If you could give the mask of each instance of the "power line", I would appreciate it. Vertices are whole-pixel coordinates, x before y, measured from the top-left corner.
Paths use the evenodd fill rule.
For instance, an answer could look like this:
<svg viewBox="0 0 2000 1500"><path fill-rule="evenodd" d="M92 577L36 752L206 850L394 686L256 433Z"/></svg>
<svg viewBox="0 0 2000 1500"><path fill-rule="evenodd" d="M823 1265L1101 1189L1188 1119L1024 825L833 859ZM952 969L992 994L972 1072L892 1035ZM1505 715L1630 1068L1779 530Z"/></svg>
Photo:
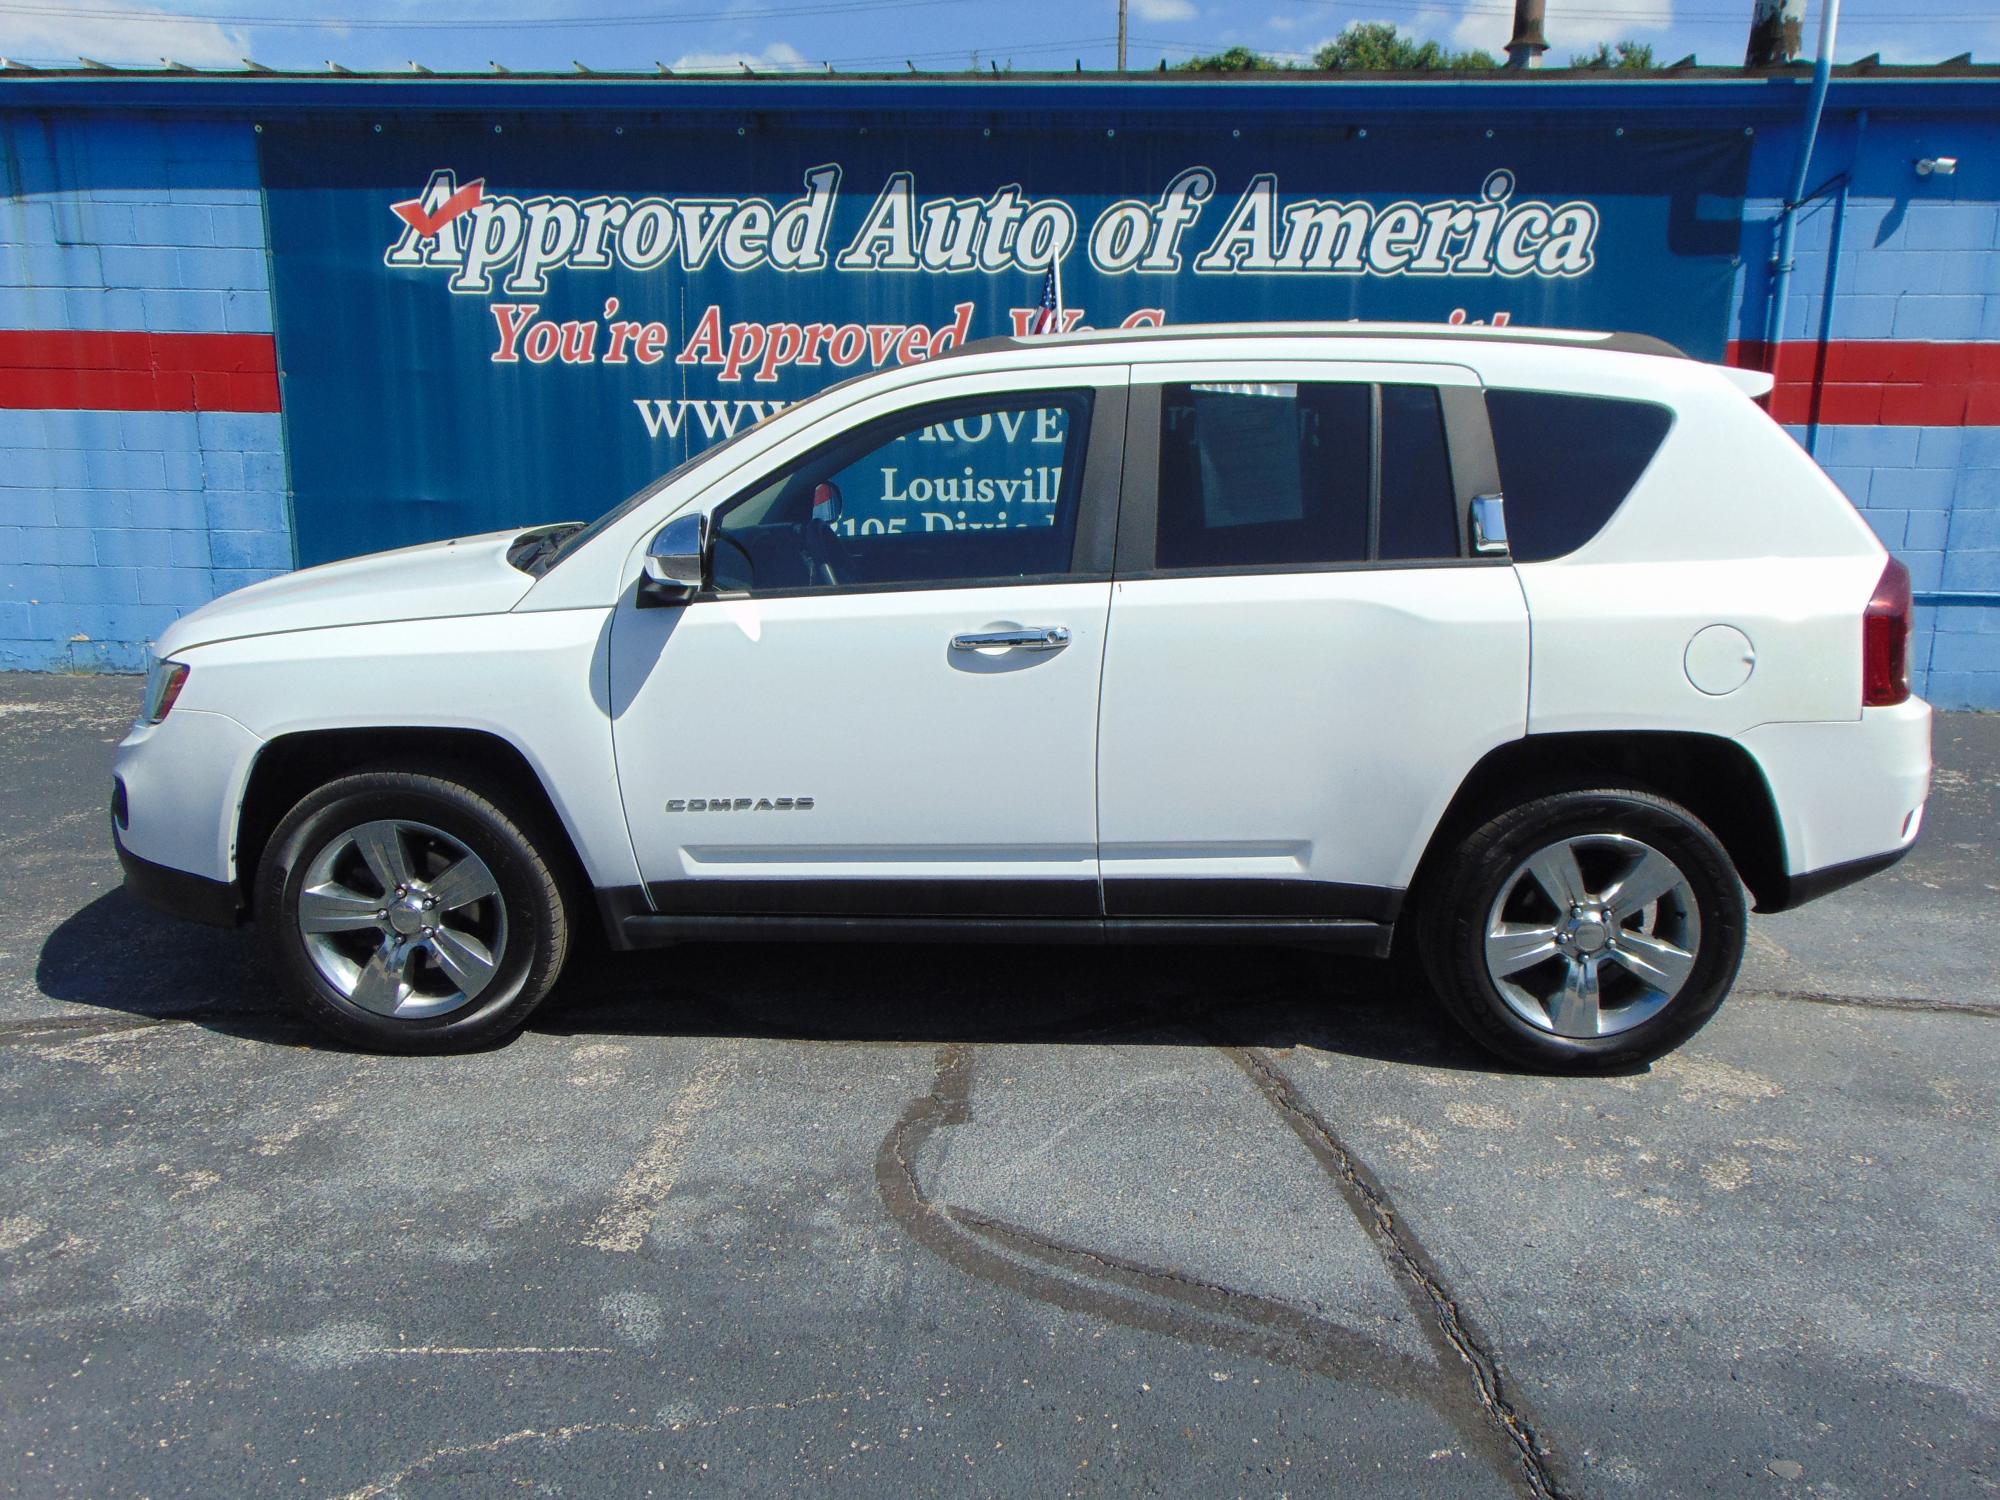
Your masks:
<svg viewBox="0 0 2000 1500"><path fill-rule="evenodd" d="M1046 40L1016 44L961 46L930 51L912 52L906 50L887 53L814 60L815 67L837 67L934 59L945 57L965 57L974 53L984 58L1068 51L1074 48L1111 45L1116 41L1112 35L1062 40Z"/></svg>
<svg viewBox="0 0 2000 1500"><path fill-rule="evenodd" d="M563 30L666 26L732 20L784 19L969 4L975 0L811 0L805 4L745 10L681 11L593 17L497 19L486 16L462 16L413 20L321 16L313 19L201 12L138 12L103 6L64 6L6 1L0 4L0 15L101 19L147 24L184 24L189 22L277 29L419 31L469 29L484 30Z"/></svg>
<svg viewBox="0 0 2000 1500"><path fill-rule="evenodd" d="M309 19L241 13L132 11L103 5L63 6L20 0L0 0L0 16L99 19L141 24L211 24L300 31L428 32L466 29L524 32L656 28L727 21L784 20L938 8L976 3L972 0L809 0L803 4L732 10L656 12L565 18L505 18L462 16L410 20L330 16ZM1625 22L1638 27L1684 26L1700 29L1747 24L1744 14L1733 11L1649 11L1565 8L1561 19ZM1849 12L1849 24L1876 27L1992 21L1991 12L1928 12L1891 15ZM1440 12L1438 0L1286 0L1292 4L1349 9L1372 15L1385 10L1422 14ZM1455 7L1455 16L1512 17L1512 5L1475 3ZM1209 45L1154 39L1142 45L1194 52L1213 50ZM1305 57L1311 54L1259 46L1263 55ZM1076 43L1037 45L1031 50L1046 51ZM957 48L926 55L948 55L969 49Z"/></svg>
<svg viewBox="0 0 2000 1500"><path fill-rule="evenodd" d="M973 56L992 61L1112 45L1116 38L1109 34L1067 39L1035 39L1014 43L963 45L925 51L898 50L891 52L837 57L803 58L782 63L756 63L759 73L802 73L834 68L839 69ZM75 59L9 55L13 61L39 67L63 68L74 65ZM739 76L733 61L708 70L726 76ZM681 76L700 76L704 70L680 69ZM726 49L716 49L716 56L735 56ZM743 52L744 61L753 61L754 54ZM135 68L131 71L154 72L158 69Z"/></svg>
<svg viewBox="0 0 2000 1500"><path fill-rule="evenodd" d="M1471 4L1444 6L1437 0L1283 0L1289 4L1354 9L1369 13L1385 9L1438 12L1449 10L1452 16L1471 14L1513 16L1512 4ZM1693 11L1665 10L1648 12L1604 9L1581 9L1565 6L1556 20L1572 18L1595 19L1625 19L1666 23L1693 20L1727 21L1749 23L1747 13L1734 10ZM1993 21L1993 12L1989 10L1923 13L1843 11L1842 21L1879 24L1907 21Z"/></svg>

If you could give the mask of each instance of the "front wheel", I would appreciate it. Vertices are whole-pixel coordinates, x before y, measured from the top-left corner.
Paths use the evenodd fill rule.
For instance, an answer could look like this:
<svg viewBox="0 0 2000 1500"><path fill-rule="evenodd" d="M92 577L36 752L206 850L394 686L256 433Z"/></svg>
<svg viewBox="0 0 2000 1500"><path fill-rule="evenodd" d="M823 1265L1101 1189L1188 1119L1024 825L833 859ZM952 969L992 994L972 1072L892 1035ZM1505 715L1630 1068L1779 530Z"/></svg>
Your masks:
<svg viewBox="0 0 2000 1500"><path fill-rule="evenodd" d="M558 884L533 835L478 790L444 776L373 770L340 778L305 797L275 829L259 867L255 909L294 997L311 1019L344 1040L387 1052L464 1051L516 1031L554 983L567 948L567 921Z"/></svg>
<svg viewBox="0 0 2000 1500"><path fill-rule="evenodd" d="M1746 939L1747 913L1737 872L1714 835L1684 807L1634 789L1556 792L1501 813L1471 832L1447 858L1420 912L1420 938L1426 968L1448 1012L1483 1046L1530 1066L1570 1072L1644 1063L1680 1044L1711 1018L1735 979Z"/></svg>

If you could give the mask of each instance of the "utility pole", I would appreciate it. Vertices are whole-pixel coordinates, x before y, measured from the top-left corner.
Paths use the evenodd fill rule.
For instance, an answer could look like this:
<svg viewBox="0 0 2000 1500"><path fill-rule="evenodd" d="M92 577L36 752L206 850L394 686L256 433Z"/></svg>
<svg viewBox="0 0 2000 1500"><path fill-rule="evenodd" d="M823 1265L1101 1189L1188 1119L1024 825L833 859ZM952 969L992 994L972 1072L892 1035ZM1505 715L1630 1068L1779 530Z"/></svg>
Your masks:
<svg viewBox="0 0 2000 1500"><path fill-rule="evenodd" d="M1790 64L1798 58L1801 50L1805 0L1755 0L1745 59L1745 67L1766 67Z"/></svg>
<svg viewBox="0 0 2000 1500"><path fill-rule="evenodd" d="M1539 68L1541 55L1548 49L1544 34L1545 0L1516 0L1513 36L1506 46L1507 58L1505 66L1512 70Z"/></svg>
<svg viewBox="0 0 2000 1500"><path fill-rule="evenodd" d="M1117 40L1116 63L1117 71L1123 74L1127 66L1127 40L1129 0L1118 0Z"/></svg>

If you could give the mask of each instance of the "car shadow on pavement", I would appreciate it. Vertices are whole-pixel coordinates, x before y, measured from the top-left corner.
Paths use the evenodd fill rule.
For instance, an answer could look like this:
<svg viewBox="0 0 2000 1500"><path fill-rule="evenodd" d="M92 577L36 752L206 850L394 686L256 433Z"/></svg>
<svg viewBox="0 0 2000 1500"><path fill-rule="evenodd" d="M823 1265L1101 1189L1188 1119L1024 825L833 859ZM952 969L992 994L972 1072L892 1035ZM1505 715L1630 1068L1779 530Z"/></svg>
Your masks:
<svg viewBox="0 0 2000 1500"><path fill-rule="evenodd" d="M1283 1049L1301 1045L1396 1063L1487 1072L1507 1067L1464 1040L1413 974L1400 965L1279 948L1231 947L1101 949L1066 945L786 945L698 945L635 954L585 953L530 1024L532 1030L561 1035L727 1036L853 1043L934 1045L944 1043L1231 1046Z"/></svg>
<svg viewBox="0 0 2000 1500"><path fill-rule="evenodd" d="M1303 1045L1396 1063L1487 1071L1503 1066L1465 1041L1404 966L1279 948L1235 947L1102 949L1078 946L709 944L619 955L586 942L528 1029L556 1036L746 1037L874 1044L972 1042L1288 1047ZM279 991L253 930L202 927L159 916L115 888L63 920L42 944L36 986L49 998L141 1021L184 1021L246 1039L347 1050L298 1017Z"/></svg>
<svg viewBox="0 0 2000 1500"><path fill-rule="evenodd" d="M45 997L141 1021L185 1020L244 1037L296 1044L317 1036L282 1000L251 929L231 930L175 920L148 909L116 886L63 920L44 941L35 970L36 987Z"/></svg>

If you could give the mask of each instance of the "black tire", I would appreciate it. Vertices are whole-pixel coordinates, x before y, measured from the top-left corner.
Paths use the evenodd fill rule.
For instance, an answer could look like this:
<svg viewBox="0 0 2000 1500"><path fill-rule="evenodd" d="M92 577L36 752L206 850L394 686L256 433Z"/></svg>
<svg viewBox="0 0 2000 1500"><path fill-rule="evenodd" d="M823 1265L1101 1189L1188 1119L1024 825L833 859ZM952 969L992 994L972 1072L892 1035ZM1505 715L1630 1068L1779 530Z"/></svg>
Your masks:
<svg viewBox="0 0 2000 1500"><path fill-rule="evenodd" d="M517 1031L552 987L564 963L570 926L558 877L541 848L549 836L531 831L533 823L513 817L476 788L444 775L374 769L342 777L307 795L283 818L267 844L256 877L255 912L290 995L309 1019L345 1042L380 1051L411 1053L459 1052L491 1044ZM498 892L472 909L505 926L490 978L455 1010L412 1018L377 1013L354 1004L316 965L299 922L300 893L314 861L349 832L375 821L400 821L435 829L480 857ZM356 943L373 941L367 933L357 933Z"/></svg>
<svg viewBox="0 0 2000 1500"><path fill-rule="evenodd" d="M1639 790L1602 788L1549 793L1495 815L1463 837L1426 882L1418 914L1421 955L1428 976L1446 1011L1478 1044L1515 1062L1546 1071L1583 1072L1611 1070L1643 1064L1683 1043L1712 1017L1735 980L1747 937L1747 912L1740 878L1718 839L1690 811L1664 798ZM1687 975L1659 1010L1625 1029L1598 1036L1564 1035L1524 1018L1502 995L1487 962L1488 921L1529 858L1563 840L1605 835L1639 840L1671 859L1685 878L1685 891L1672 897L1676 914L1691 903L1700 934ZM1619 982L1632 983L1622 964L1597 965Z"/></svg>

